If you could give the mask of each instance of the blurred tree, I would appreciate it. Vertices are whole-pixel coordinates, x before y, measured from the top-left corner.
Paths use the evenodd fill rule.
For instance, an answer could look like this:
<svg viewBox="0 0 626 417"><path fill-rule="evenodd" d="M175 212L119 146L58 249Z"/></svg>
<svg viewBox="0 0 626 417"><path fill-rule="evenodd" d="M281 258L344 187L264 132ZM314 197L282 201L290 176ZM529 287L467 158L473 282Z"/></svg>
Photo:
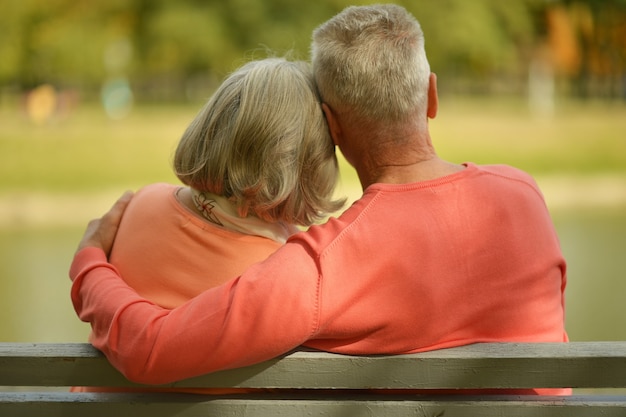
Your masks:
<svg viewBox="0 0 626 417"><path fill-rule="evenodd" d="M536 30L540 35L537 44L544 47L548 53L547 61L553 68L557 79L575 95L585 98L589 96L626 99L626 0L565 0L558 2L550 2L537 9L537 23Z"/></svg>
<svg viewBox="0 0 626 417"><path fill-rule="evenodd" d="M569 2L569 9L571 18L575 27L581 49L581 62L579 68L574 78L575 84L575 90L580 96L585 97L592 95L626 99L626 0L606 0L602 1L583 0L575 2Z"/></svg>
<svg viewBox="0 0 626 417"><path fill-rule="evenodd" d="M537 0L516 0L504 2L497 0L443 0L436 2L414 2L406 0L404 5L420 20L426 36L427 50L433 71L446 76L448 87L465 90L470 89L484 91L497 84L496 81L503 76L520 81L525 71L523 64L534 39L532 15L530 8ZM513 87L517 84L508 82L509 87Z"/></svg>
<svg viewBox="0 0 626 417"><path fill-rule="evenodd" d="M128 77L141 98L169 99L194 98L198 91L204 91L244 60L263 56L270 50L280 54L293 50L294 58L307 59L311 32L316 26L354 1L348 0L319 0L313 3L296 0L116 0L81 2L70 0L4 0L0 17L0 88L26 90L45 83L79 88L96 93L102 84L111 77ZM491 91L499 89L522 92L530 64L542 49L548 51L558 76L577 81L579 91L592 95L607 90L614 94L624 87L626 28L626 0L440 0L436 2L397 0L420 20L426 35L428 53L433 70L446 77L446 86L457 91ZM357 4L377 3L377 1L360 0Z"/></svg>
<svg viewBox="0 0 626 417"><path fill-rule="evenodd" d="M4 84L16 84L22 89L28 89L47 82L70 85L89 83L98 83L104 77L103 50L109 41L124 35L131 30L128 23L124 24L121 12L125 11L124 1L114 0L94 6L89 3L66 0L42 1L30 0L16 1L10 0L3 5L3 12L0 16L3 39L13 40L0 43L0 81Z"/></svg>

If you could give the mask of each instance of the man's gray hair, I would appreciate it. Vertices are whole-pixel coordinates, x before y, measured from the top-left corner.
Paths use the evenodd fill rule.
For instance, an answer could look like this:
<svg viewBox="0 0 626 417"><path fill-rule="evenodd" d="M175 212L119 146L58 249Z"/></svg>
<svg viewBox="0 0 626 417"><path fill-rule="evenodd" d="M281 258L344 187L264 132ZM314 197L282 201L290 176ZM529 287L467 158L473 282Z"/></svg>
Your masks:
<svg viewBox="0 0 626 417"><path fill-rule="evenodd" d="M337 110L347 110L358 117L364 117L370 120L395 121L406 119L417 111L424 115L426 111L430 68L425 54L423 33L417 20L402 7L390 4L381 5L349 7L314 30L311 52L314 73L323 101Z"/></svg>

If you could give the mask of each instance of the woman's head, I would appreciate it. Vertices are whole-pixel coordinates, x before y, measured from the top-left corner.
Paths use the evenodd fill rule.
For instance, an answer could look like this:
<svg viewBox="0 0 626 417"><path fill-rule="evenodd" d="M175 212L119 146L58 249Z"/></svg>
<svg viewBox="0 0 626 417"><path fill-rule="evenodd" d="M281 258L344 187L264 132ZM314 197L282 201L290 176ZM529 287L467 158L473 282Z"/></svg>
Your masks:
<svg viewBox="0 0 626 417"><path fill-rule="evenodd" d="M237 206L241 216L254 215L267 221L283 221L307 226L326 214L340 208L343 202L331 199L339 172L333 144L329 135L310 68L304 62L291 62L281 58L269 58L247 63L230 75L222 84L186 130L177 148L174 159L175 173L182 182L195 189L229 197Z"/></svg>

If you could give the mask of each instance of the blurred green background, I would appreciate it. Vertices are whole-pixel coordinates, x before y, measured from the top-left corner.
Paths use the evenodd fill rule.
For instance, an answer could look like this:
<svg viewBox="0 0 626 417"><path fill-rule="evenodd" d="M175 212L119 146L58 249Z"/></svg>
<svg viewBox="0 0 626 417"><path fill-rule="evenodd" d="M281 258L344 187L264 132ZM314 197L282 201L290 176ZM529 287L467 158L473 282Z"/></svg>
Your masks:
<svg viewBox="0 0 626 417"><path fill-rule="evenodd" d="M321 0L306 3L299 0L176 0L116 0L81 2L66 0L4 0L0 20L0 341L84 341L89 329L74 316L69 299L68 265L88 219L101 215L124 190L159 181L177 182L170 169L171 155L183 130L227 73L244 62L273 53L307 60L311 30L347 5L374 3L365 1ZM398 2L414 14L423 26L431 69L439 75L440 114L430 125L440 155L454 162L505 163L520 167L536 177L553 215L569 265L567 300L567 328L573 340L626 340L625 272L626 254L626 0L415 0ZM361 192L355 174L342 160L342 176L338 193L356 199Z"/></svg>

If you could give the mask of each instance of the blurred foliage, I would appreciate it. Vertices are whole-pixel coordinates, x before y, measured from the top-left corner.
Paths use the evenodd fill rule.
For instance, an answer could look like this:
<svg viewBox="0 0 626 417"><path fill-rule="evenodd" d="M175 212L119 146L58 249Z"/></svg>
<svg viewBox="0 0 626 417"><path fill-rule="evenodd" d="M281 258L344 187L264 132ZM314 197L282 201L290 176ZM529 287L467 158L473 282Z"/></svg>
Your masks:
<svg viewBox="0 0 626 417"><path fill-rule="evenodd" d="M374 1L320 0L305 3L300 0L106 0L83 2L71 0L4 0L0 17L0 92L23 92L46 83L61 89L75 89L95 93L108 78L123 77L130 79L137 97L152 99L187 99L213 85L243 60L265 55L269 49L280 55L290 50L298 58L307 59L311 30L350 4L368 4ZM443 87L460 92L522 91L528 78L530 63L541 60L547 63L567 92L580 95L625 96L626 89L626 0L447 0L429 1L397 0L420 20L426 35L428 52L433 70L448 77Z"/></svg>

